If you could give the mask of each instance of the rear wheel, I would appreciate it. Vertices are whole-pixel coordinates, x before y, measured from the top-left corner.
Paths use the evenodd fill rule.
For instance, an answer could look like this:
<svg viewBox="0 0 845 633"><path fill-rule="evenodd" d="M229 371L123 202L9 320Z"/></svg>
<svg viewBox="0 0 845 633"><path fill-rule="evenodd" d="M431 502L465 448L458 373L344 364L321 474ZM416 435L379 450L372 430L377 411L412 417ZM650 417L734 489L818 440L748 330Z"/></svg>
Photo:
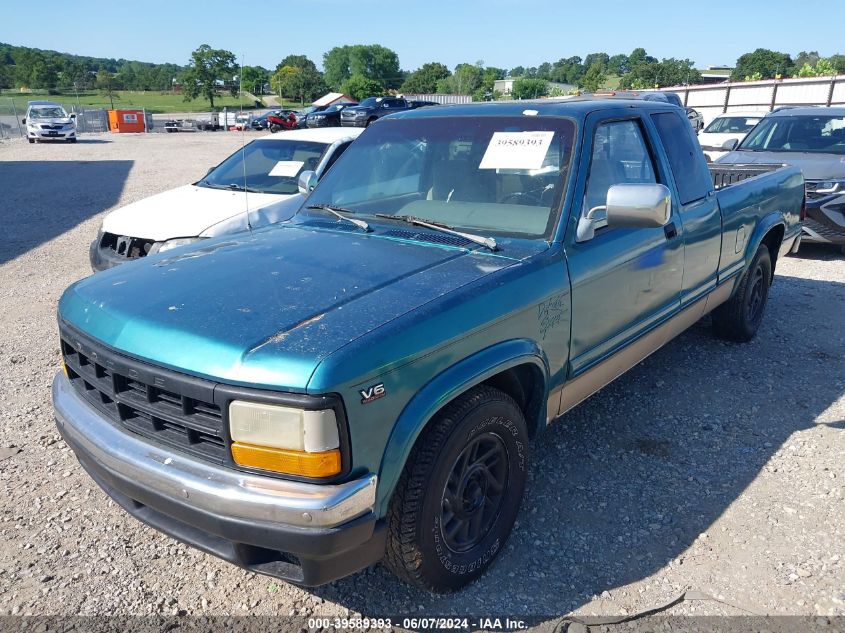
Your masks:
<svg viewBox="0 0 845 633"><path fill-rule="evenodd" d="M514 400L499 390L481 385L464 394L448 405L434 420L417 442L403 472L388 514L388 541L385 563L401 579L423 589L442 592L458 589L480 576L500 552L510 533L521 503L527 474L528 436L524 416Z"/></svg>
<svg viewBox="0 0 845 633"><path fill-rule="evenodd" d="M35 139L31 138L28 138L28 142L31 144L33 144L35 143Z"/></svg>
<svg viewBox="0 0 845 633"><path fill-rule="evenodd" d="M765 245L761 244L732 298L714 310L712 318L715 331L722 338L739 342L748 342L754 337L761 323L767 301L772 275L772 267L770 253Z"/></svg>

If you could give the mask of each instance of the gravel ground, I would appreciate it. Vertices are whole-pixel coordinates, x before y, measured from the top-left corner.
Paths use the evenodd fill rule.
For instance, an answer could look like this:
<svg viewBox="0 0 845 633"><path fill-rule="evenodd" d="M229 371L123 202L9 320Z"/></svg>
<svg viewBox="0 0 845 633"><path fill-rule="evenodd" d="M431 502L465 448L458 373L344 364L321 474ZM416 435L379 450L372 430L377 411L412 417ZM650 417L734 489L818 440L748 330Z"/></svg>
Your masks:
<svg viewBox="0 0 845 633"><path fill-rule="evenodd" d="M87 250L105 211L197 178L240 144L238 134L87 136L76 145L31 145L17 140L0 144L0 461L0 614L297 614L306 615L461 614L556 615L565 613L623 615L662 603L689 587L728 602L688 601L670 609L669 614L735 615L744 614L845 615L845 546L843 494L845 454L845 268L841 254L814 246L780 262L761 333L750 345L727 344L712 338L706 319L561 420L534 444L528 491L516 529L500 559L482 579L459 594L439 596L415 592L378 567L311 592L244 571L171 540L125 515L86 475L55 431L49 396L51 380L60 363L54 312L59 293L71 282L89 274Z"/></svg>

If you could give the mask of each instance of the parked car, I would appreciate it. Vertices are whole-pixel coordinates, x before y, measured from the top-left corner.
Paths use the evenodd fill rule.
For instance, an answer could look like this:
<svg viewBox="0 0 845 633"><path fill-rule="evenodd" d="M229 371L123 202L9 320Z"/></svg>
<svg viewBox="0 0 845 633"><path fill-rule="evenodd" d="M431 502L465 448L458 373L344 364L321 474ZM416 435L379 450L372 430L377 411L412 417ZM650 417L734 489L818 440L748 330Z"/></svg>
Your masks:
<svg viewBox="0 0 845 633"><path fill-rule="evenodd" d="M140 200L111 212L104 219L97 237L92 243L89 250L92 269L98 271L189 243L289 219L300 205L278 204L298 195L297 177L301 171L316 170L318 180L360 134L359 130L326 129L322 130L296 130L280 135L264 136L245 145L212 169L199 181Z"/></svg>
<svg viewBox="0 0 845 633"><path fill-rule="evenodd" d="M735 150L717 160L718 164L777 163L793 165L801 169L806 179L807 206L802 241L835 245L845 252L845 107L804 107L777 110L765 116L748 134Z"/></svg>
<svg viewBox="0 0 845 633"><path fill-rule="evenodd" d="M686 107L685 110L689 121L694 131L698 133L702 130L704 126L704 122L703 117L698 111L690 107Z"/></svg>
<svg viewBox="0 0 845 633"><path fill-rule="evenodd" d="M297 119L298 128L303 129L307 127L307 119L308 115L324 111L328 107L327 105L315 106L311 105L304 108L302 110L294 111L294 113Z"/></svg>
<svg viewBox="0 0 845 633"><path fill-rule="evenodd" d="M52 384L59 432L97 483L132 515L171 535L248 569L308 586L328 582L385 559L386 566L416 588L453 591L476 578L501 554L518 513L532 458L529 445L549 424L710 312L719 336L746 342L760 329L776 263L798 239L804 186L799 169L786 167L714 190L713 177L725 182L733 167L708 169L683 111L666 103L638 100L573 99L472 104L401 112L366 130L308 195L304 208L290 222L172 250L77 282L64 292L57 308L64 367ZM299 187L307 194L316 174L302 172Z"/></svg>
<svg viewBox="0 0 845 633"><path fill-rule="evenodd" d="M406 110L411 109L409 104L404 98L394 97L369 97L356 106L344 109L341 113L341 126L366 127L376 120L387 115Z"/></svg>
<svg viewBox="0 0 845 633"><path fill-rule="evenodd" d="M710 162L715 161L744 139L747 133L761 120L764 115L758 112L746 112L737 111L721 114L714 118L706 128L699 134L698 139L706 158Z"/></svg>
<svg viewBox="0 0 845 633"><path fill-rule="evenodd" d="M76 113L68 114L60 104L49 101L29 101L25 116L20 122L26 125L27 137L30 144L46 140L62 140L72 143L77 141Z"/></svg>
<svg viewBox="0 0 845 633"><path fill-rule="evenodd" d="M340 127L340 118L342 110L348 107L357 106L357 102L352 103L344 103L334 104L325 108L325 109L317 112L313 112L306 117L306 126L310 128L319 127Z"/></svg>

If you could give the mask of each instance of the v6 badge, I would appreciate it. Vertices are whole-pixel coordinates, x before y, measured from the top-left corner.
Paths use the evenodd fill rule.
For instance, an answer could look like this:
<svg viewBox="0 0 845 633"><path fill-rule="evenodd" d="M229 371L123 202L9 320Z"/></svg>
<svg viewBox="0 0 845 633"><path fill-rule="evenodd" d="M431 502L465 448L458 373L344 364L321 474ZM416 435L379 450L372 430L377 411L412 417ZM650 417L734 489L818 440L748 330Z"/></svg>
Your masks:
<svg viewBox="0 0 845 633"><path fill-rule="evenodd" d="M383 397L387 394L383 383L379 383L365 389L359 390L361 397L361 404L367 404Z"/></svg>

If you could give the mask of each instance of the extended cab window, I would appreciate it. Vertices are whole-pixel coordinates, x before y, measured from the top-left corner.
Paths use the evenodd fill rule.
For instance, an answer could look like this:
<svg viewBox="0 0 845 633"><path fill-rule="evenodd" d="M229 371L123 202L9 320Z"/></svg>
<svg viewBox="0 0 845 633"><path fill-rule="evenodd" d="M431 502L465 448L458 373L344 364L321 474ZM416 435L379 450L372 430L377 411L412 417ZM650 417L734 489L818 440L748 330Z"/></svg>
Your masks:
<svg viewBox="0 0 845 633"><path fill-rule="evenodd" d="M359 215L376 214L405 215L484 233L538 237L550 234L556 220L559 197L565 186L575 131L575 125L568 119L520 116L519 117L428 117L388 120L371 127L354 142L309 197L309 204L339 205Z"/></svg>
<svg viewBox="0 0 845 633"><path fill-rule="evenodd" d="M612 185L630 183L657 183L653 162L638 122L633 120L604 122L598 126L595 133L583 209L584 215L592 208L605 205L608 190Z"/></svg>
<svg viewBox="0 0 845 633"><path fill-rule="evenodd" d="M652 114L652 118L667 154L674 179L682 205L705 197L713 187L710 173L701 157L701 152L694 139L692 129L687 119L678 113L670 112Z"/></svg>

